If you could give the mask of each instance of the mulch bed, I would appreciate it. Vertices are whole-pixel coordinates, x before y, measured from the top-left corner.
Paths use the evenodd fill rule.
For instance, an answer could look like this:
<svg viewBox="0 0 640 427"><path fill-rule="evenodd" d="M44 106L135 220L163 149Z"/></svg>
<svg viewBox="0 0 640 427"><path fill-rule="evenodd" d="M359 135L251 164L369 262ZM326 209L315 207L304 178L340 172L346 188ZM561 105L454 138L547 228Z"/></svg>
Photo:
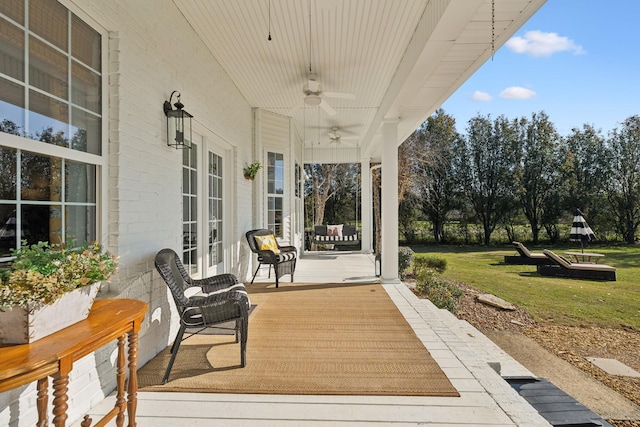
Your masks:
<svg viewBox="0 0 640 427"><path fill-rule="evenodd" d="M464 294L459 300L456 316L468 322L482 332L493 331L504 331L521 333L533 339L552 353L572 364L602 383L640 406L640 379L609 375L589 362L586 357L611 358L616 359L640 372L640 331L624 326L619 329L584 326L563 326L547 322L536 322L530 314L518 307L512 311L503 310L477 301L475 297L483 292L465 284L457 282L449 282L463 290ZM616 427L640 427L640 420L631 421L625 420L607 420Z"/></svg>

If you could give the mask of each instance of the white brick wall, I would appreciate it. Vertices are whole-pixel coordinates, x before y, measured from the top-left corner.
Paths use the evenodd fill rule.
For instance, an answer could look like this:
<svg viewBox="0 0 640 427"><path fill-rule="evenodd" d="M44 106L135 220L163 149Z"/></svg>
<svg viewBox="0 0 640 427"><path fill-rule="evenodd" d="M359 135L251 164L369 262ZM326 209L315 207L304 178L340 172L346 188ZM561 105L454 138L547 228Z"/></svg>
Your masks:
<svg viewBox="0 0 640 427"><path fill-rule="evenodd" d="M108 33L108 116L109 160L106 202L108 247L119 256L120 268L105 297L137 298L150 304L140 337L139 366L145 363L170 343L177 330L174 306L153 266L153 259L157 251L167 246L179 251L182 240L181 174L182 152L166 146L165 136L166 122L161 106L173 90L178 90L186 109L206 128L211 129L233 148L234 176L239 179L234 185L233 216L224 224L237 234L231 248L233 264L229 270L245 278L248 259L243 233L252 227L252 182L242 179L242 166L253 161L252 136L252 113L250 107L203 44L199 42L171 0L60 0L63 4L88 22L100 24ZM107 346L74 366L70 387L68 425L81 418L86 410L115 388L113 346ZM0 394L0 426L33 426L36 421L34 384Z"/></svg>

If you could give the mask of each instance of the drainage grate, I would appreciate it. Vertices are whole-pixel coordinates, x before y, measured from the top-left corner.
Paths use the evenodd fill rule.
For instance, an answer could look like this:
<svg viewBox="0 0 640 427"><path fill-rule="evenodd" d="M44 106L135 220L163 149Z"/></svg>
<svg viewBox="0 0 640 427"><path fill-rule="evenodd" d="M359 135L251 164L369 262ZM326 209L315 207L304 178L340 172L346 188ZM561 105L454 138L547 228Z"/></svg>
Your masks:
<svg viewBox="0 0 640 427"><path fill-rule="evenodd" d="M614 427L546 379L530 377L503 377L507 382L553 426L570 427Z"/></svg>

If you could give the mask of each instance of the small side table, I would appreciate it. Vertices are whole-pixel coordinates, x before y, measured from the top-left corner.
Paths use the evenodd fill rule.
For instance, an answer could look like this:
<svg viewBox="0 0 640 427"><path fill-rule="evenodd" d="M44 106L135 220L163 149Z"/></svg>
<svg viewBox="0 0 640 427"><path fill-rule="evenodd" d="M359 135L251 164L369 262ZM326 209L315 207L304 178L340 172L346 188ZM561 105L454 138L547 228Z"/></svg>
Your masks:
<svg viewBox="0 0 640 427"><path fill-rule="evenodd" d="M72 325L62 330L29 344L0 347L0 393L32 382L37 380L37 394L38 426L47 426L48 376L53 377L53 426L62 427L66 426L69 376L74 362L116 339L118 350L116 373L117 381L116 405L98 424L104 425L115 416L117 427L124 426L125 411L128 415L128 427L136 426L135 415L137 404L137 373L138 335L143 320L149 306L142 301L130 299L106 299L95 301L87 319ZM127 397L125 401L125 340L128 340L128 362L129 380L127 386ZM86 415L81 425L88 427L93 421Z"/></svg>

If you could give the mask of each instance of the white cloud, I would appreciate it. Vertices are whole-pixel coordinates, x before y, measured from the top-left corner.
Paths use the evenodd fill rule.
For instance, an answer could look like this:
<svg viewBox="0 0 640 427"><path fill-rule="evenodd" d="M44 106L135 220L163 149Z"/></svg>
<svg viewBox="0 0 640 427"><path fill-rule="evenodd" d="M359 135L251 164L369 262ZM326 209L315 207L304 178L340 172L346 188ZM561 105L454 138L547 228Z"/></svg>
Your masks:
<svg viewBox="0 0 640 427"><path fill-rule="evenodd" d="M523 53L535 57L548 57L555 53L566 51L572 52L577 55L586 53L583 48L567 37L560 36L556 33L550 32L545 32L537 31L530 31L525 33L524 37L513 37L506 42L506 46L513 51L517 53Z"/></svg>
<svg viewBox="0 0 640 427"><path fill-rule="evenodd" d="M471 95L471 99L475 101L479 101L486 102L490 101L494 98L486 92L484 92L477 90Z"/></svg>
<svg viewBox="0 0 640 427"><path fill-rule="evenodd" d="M513 86L505 89L500 93L500 98L511 99L528 99L537 95L533 90L522 87Z"/></svg>
<svg viewBox="0 0 640 427"><path fill-rule="evenodd" d="M472 100L477 101L487 102L492 100L492 96L486 92L479 91L475 91L472 95L471 98Z"/></svg>

